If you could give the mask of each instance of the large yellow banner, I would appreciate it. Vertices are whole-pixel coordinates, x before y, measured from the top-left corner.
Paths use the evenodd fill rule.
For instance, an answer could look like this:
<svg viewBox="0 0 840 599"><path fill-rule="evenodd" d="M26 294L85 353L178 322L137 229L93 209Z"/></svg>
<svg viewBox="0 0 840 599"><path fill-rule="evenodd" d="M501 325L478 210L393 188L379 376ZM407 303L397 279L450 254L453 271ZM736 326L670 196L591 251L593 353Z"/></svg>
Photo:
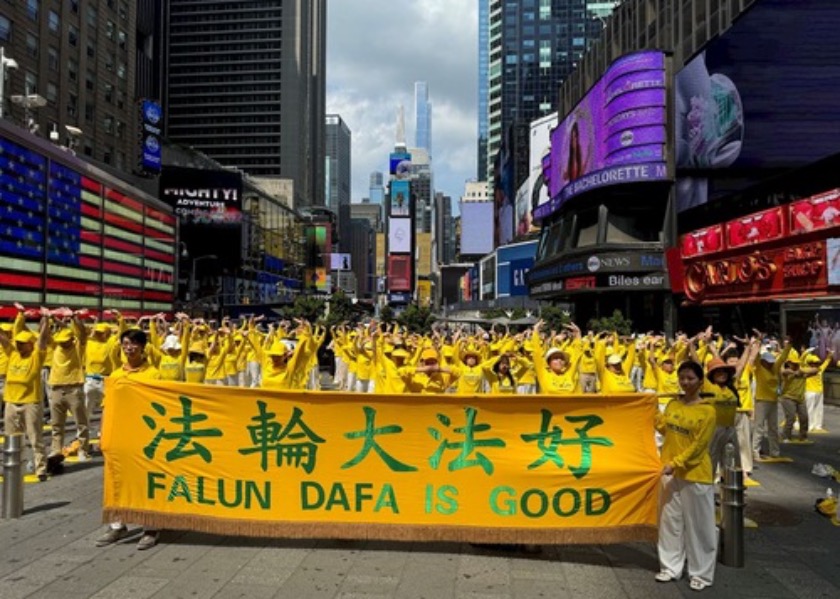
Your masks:
<svg viewBox="0 0 840 599"><path fill-rule="evenodd" d="M653 423L657 400L653 395L545 397L541 396L374 395L324 392L286 392L186 384L121 380L107 383L102 445L105 457L104 517L156 527L253 536L358 538L520 543L602 543L655 539L659 461L654 444Z"/></svg>

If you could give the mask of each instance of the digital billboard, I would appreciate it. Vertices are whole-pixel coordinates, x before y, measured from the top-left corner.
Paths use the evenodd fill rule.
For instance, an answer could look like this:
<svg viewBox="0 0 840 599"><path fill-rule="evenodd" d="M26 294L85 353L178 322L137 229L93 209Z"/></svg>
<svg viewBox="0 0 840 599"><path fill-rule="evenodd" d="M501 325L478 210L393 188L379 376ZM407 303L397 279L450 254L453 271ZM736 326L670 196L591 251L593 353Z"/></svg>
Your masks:
<svg viewBox="0 0 840 599"><path fill-rule="evenodd" d="M402 216L407 217L411 215L411 210L410 181L406 180L392 180L390 184L390 216Z"/></svg>
<svg viewBox="0 0 840 599"><path fill-rule="evenodd" d="M460 202L461 223L460 242L460 255L483 255L493 251L494 247L494 202Z"/></svg>
<svg viewBox="0 0 840 599"><path fill-rule="evenodd" d="M133 194L117 188L101 173L89 167L68 165L0 136L0 253L4 257L0 264L0 303L7 304L14 302L95 309L116 308L128 313L171 310L174 298L177 224L174 216Z"/></svg>
<svg viewBox="0 0 840 599"><path fill-rule="evenodd" d="M542 165L544 157L550 155L551 133L558 123L558 114L554 113L532 122L530 128L529 153L529 172L525 197L521 199L518 194L516 207L517 235L524 235L534 230L533 221L533 211L550 200L549 191L544 178Z"/></svg>
<svg viewBox="0 0 840 599"><path fill-rule="evenodd" d="M389 155L389 174L397 176L405 176L410 171L411 161L411 154L403 152L396 152Z"/></svg>
<svg viewBox="0 0 840 599"><path fill-rule="evenodd" d="M412 287L412 277L413 279L411 256L407 255L397 256L393 255L388 257L388 290L392 292L395 291L411 291Z"/></svg>
<svg viewBox="0 0 840 599"><path fill-rule="evenodd" d="M182 225L197 225L219 227L239 227L242 219L242 178L240 173L228 171L165 166L160 177L160 198L173 207Z"/></svg>
<svg viewBox="0 0 840 599"><path fill-rule="evenodd" d="M351 255L348 253L332 253L330 256L330 270L335 271L347 271L351 270Z"/></svg>
<svg viewBox="0 0 840 599"><path fill-rule="evenodd" d="M412 249L412 220L409 218L389 218L388 230L389 234L388 245L388 249L389 253L410 253Z"/></svg>
<svg viewBox="0 0 840 599"><path fill-rule="evenodd" d="M686 210L724 197L786 170L803 166L835 154L840 150L835 129L840 119L840 104L836 101L840 84L840 47L835 39L840 26L840 8L835 0L760 0L752 5L728 30L705 46L704 50L677 73L675 80L675 130L678 210Z"/></svg>
<svg viewBox="0 0 840 599"><path fill-rule="evenodd" d="M515 159L514 127L510 126L504 134L500 148L494 159L494 175L493 190L494 208L493 229L494 233L493 244L489 251L496 247L509 243L513 238L514 225L516 164ZM465 221L462 217L462 226Z"/></svg>
<svg viewBox="0 0 840 599"><path fill-rule="evenodd" d="M551 132L550 154L543 159L543 175L548 183L550 200L536 209L535 218L542 219L558 209L564 202L581 193L605 186L636 182L667 180L669 176L667 164L667 105L665 55L658 51L644 51L626 55L616 60L570 113Z"/></svg>
<svg viewBox="0 0 840 599"><path fill-rule="evenodd" d="M139 155L139 171L150 174L158 174L161 170L162 148L161 138L162 134L162 109L159 102L143 98L139 103L140 116L139 123L140 128L139 135L140 146Z"/></svg>

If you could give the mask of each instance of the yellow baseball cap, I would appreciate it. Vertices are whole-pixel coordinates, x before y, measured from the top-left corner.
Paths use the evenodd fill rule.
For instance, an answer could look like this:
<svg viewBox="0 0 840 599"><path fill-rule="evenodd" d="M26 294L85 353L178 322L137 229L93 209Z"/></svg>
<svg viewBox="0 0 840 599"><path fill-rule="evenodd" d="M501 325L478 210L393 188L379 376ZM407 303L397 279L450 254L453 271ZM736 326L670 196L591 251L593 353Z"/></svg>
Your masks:
<svg viewBox="0 0 840 599"><path fill-rule="evenodd" d="M17 343L32 343L36 341L38 337L34 332L27 330L19 332L15 335L14 340Z"/></svg>
<svg viewBox="0 0 840 599"><path fill-rule="evenodd" d="M72 330L68 328L63 328L53 335L53 339L57 344L64 343L70 341L74 338L74 334Z"/></svg>

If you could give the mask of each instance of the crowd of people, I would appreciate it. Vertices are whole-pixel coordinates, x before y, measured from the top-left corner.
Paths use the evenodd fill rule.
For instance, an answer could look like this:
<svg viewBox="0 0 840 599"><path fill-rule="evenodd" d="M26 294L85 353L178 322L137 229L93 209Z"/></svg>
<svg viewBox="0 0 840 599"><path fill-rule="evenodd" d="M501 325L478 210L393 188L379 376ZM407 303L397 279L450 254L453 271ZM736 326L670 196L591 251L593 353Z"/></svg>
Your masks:
<svg viewBox="0 0 840 599"><path fill-rule="evenodd" d="M32 448L35 475L44 482L65 454L65 426L68 413L75 421L78 459L86 460L94 448L92 418L102 406L105 377L126 378L289 390L321 388L319 349L331 349L336 363L329 389L355 393L416 394L546 394L551 395L649 393L658 395L656 438L663 466L659 550L661 570L655 577L662 582L680 578L687 558L691 589L700 590L712 584L716 546L714 484L725 464L727 444L736 448L735 459L750 482L755 460L778 460L781 443L806 441L810 432L822 432L823 398L822 373L834 360L831 350L799 347L756 331L749 337L725 336L709 328L690 337L680 332L671 338L651 332L626 336L613 332L584 332L572 321L552 331L541 321L516 333L505 327L435 327L430 334L409 333L403 326L374 321L325 328L301 319L267 323L260 317L207 321L179 313L170 319L164 313L132 319L115 310L106 311L101 320L84 310L28 308L18 304L15 321L0 324L0 393L4 402L4 432L24 432ZM125 537L125 524L114 522L97 544L108 545ZM157 543L157 531L146 530L137 547L145 549ZM42 434L45 417L50 420L51 442L47 452Z"/></svg>

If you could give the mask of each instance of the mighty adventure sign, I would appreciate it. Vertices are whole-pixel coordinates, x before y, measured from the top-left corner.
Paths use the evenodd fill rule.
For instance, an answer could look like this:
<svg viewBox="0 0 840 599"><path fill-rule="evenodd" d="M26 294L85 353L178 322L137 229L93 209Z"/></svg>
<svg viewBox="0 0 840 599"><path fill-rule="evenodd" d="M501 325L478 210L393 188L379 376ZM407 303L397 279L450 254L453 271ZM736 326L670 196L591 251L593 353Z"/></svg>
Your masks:
<svg viewBox="0 0 840 599"><path fill-rule="evenodd" d="M121 380L107 383L102 445L105 457L104 520L120 519L153 527L252 536L541 543L610 543L654 539L660 464L654 444L653 423L657 399L651 395L551 397L539 396L376 395L322 392L287 392L173 383Z"/></svg>

